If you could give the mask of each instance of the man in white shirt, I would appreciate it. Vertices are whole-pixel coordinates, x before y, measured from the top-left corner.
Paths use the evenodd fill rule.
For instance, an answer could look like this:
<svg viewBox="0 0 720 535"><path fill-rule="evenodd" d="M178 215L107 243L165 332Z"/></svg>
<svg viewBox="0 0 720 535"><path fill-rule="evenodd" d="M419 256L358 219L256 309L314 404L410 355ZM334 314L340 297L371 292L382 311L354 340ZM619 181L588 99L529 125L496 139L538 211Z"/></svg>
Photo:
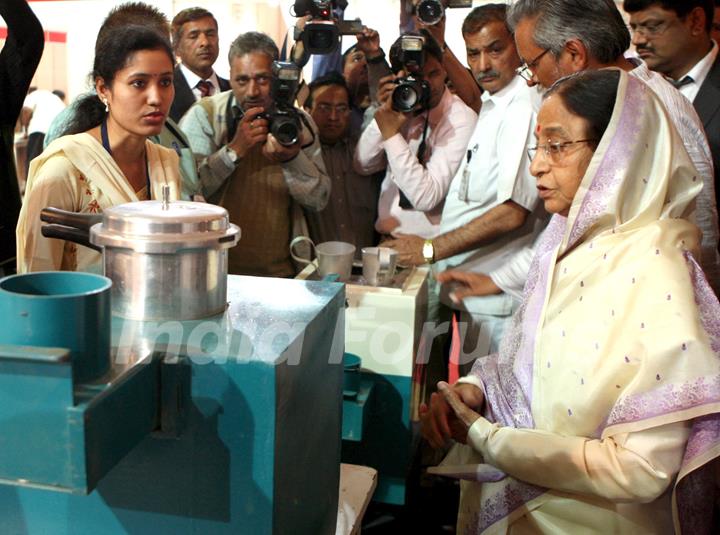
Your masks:
<svg viewBox="0 0 720 535"><path fill-rule="evenodd" d="M210 96L230 89L229 81L220 77L212 70L219 53L217 20L208 10L198 7L192 7L183 10L174 17L171 27L173 45L180 62L176 67L174 75L175 97L169 115L175 122L179 121L192 104L203 97Z"/></svg>
<svg viewBox="0 0 720 535"><path fill-rule="evenodd" d="M416 265L424 262L422 250L432 248L433 261L440 261L436 271L449 268L488 273L503 266L514 253L532 242L547 220L537 203L538 195L535 180L530 174L526 149L532 140L539 97L536 91L528 87L516 72L521 63L509 28L506 23L506 4L476 7L463 22L462 32L466 44L468 63L473 75L483 90L480 113L463 160L452 181L444 206L441 222L441 234L425 242L419 236L405 236L386 244L401 251L401 261ZM462 312L459 319L467 325L465 349L476 357L496 351L503 332L505 322L515 308L512 295L505 293L453 302L445 286L440 300L446 305ZM470 355L465 355L462 360L471 360Z"/></svg>
<svg viewBox="0 0 720 535"><path fill-rule="evenodd" d="M31 88L31 90L25 98L20 118L21 124L27 128L28 141L27 145L26 168L26 177L30 161L37 156L43 151L43 144L45 135L54 119L65 107L65 103L55 94L48 90Z"/></svg>
<svg viewBox="0 0 720 535"><path fill-rule="evenodd" d="M718 44L710 37L713 20L713 0L625 0L624 8L630 15L630 24L633 42L639 55L651 70L662 73L692 102L703 123L713 157L715 172L715 192L717 197L720 178L720 62L718 58Z"/></svg>
<svg viewBox="0 0 720 535"><path fill-rule="evenodd" d="M697 199L696 223L703 233L700 263L716 294L720 289L720 260L718 256L718 225L712 157L701 121L691 103L661 75L650 70L641 62L626 59L623 55L630 45L630 34L613 0L518 0L509 10L509 21L514 30L515 39L520 57L524 59L522 74L531 86L537 85L548 88L560 77L584 70L612 67L620 68L649 85L663 102L704 185ZM484 295L502 290L521 294L534 252L531 247L517 253L503 268L493 272L491 277L480 274L451 274L441 281L445 283L455 281L466 286L456 294L460 296Z"/></svg>
<svg viewBox="0 0 720 535"><path fill-rule="evenodd" d="M404 76L403 65L399 64L401 36L391 48L390 60L397 75L385 78L378 91L379 107L371 124L364 130L356 148L354 165L358 173L366 175L388 168L381 187L376 228L381 235L417 234L425 238L432 238L440 232L440 218L444 201L451 181L465 153L465 149L476 120L476 114L445 87L446 72L442 65L442 52L438 44L426 33L421 50L425 62L418 75L429 87L428 102L418 110L404 113L393 109L392 95L396 80Z"/></svg>

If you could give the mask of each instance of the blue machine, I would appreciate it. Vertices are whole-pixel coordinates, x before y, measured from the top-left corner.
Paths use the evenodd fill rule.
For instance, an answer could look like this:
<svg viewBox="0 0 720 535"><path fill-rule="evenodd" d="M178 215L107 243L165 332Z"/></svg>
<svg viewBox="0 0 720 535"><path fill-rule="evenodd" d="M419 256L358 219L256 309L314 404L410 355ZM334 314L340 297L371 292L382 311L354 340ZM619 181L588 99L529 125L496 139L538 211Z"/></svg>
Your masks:
<svg viewBox="0 0 720 535"><path fill-rule="evenodd" d="M74 346L50 348L33 335L21 346L16 336L23 312L0 287L0 385L0 534L219 534L334 533L337 515L343 371L344 293L342 284L230 276L228 282L229 309L223 314L203 321L144 323L113 318L109 371L79 372ZM82 339L90 338L87 326L79 332Z"/></svg>

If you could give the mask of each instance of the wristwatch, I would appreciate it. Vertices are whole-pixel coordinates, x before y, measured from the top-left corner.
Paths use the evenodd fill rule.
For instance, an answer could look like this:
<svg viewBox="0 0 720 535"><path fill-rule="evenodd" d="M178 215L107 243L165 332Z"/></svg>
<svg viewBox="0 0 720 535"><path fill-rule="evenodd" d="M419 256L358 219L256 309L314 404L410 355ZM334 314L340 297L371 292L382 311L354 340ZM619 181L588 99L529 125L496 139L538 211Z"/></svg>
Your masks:
<svg viewBox="0 0 720 535"><path fill-rule="evenodd" d="M422 253L424 259L427 264L433 264L435 260L435 252L432 240L427 238L423 244Z"/></svg>
<svg viewBox="0 0 720 535"><path fill-rule="evenodd" d="M236 151L227 145L225 147L226 154L229 160L235 165L237 165L239 161L239 157Z"/></svg>

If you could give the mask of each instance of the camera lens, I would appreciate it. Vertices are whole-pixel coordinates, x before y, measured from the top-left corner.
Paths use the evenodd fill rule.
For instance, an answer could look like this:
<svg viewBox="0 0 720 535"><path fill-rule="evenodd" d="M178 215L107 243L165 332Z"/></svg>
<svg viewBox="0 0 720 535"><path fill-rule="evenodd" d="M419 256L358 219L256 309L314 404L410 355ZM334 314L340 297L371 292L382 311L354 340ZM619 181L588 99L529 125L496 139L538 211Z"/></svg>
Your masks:
<svg viewBox="0 0 720 535"><path fill-rule="evenodd" d="M273 121L270 130L273 135L282 146L290 146L296 143L299 139L300 129L299 123L295 117L287 116L276 116Z"/></svg>
<svg viewBox="0 0 720 535"><path fill-rule="evenodd" d="M419 19L424 23L428 25L433 25L438 23L442 18L444 10L440 0L423 0L416 6L416 13Z"/></svg>
<svg viewBox="0 0 720 535"><path fill-rule="evenodd" d="M392 99L392 105L395 110L403 112L412 111L418 104L420 96L414 84L404 82L406 83L401 83L394 89L391 97Z"/></svg>
<svg viewBox="0 0 720 535"><path fill-rule="evenodd" d="M325 54L333 52L337 47L339 43L337 27L330 25L323 26L315 25L307 30L303 40L305 47L308 52L316 54Z"/></svg>

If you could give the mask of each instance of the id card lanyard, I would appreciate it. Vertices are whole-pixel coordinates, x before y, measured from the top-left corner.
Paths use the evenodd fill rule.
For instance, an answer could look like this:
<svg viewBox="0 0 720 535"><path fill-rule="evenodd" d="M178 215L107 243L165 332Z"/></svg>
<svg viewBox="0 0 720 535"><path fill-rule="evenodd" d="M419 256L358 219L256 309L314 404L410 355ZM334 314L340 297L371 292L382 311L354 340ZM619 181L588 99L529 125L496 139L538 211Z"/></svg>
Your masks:
<svg viewBox="0 0 720 535"><path fill-rule="evenodd" d="M107 126L107 122L103 121L101 124L101 136L102 144L105 149L112 158L112 151L110 146ZM149 166L147 156L147 152L145 155L146 181L146 185L148 197L152 201L152 192L150 184L149 173Z"/></svg>
<svg viewBox="0 0 720 535"><path fill-rule="evenodd" d="M480 146L476 143L472 148L467 150L466 156L466 160L462 174L460 186L458 190L458 199L463 202L468 202L468 192L470 176L471 172L470 165L472 158L477 151Z"/></svg>

